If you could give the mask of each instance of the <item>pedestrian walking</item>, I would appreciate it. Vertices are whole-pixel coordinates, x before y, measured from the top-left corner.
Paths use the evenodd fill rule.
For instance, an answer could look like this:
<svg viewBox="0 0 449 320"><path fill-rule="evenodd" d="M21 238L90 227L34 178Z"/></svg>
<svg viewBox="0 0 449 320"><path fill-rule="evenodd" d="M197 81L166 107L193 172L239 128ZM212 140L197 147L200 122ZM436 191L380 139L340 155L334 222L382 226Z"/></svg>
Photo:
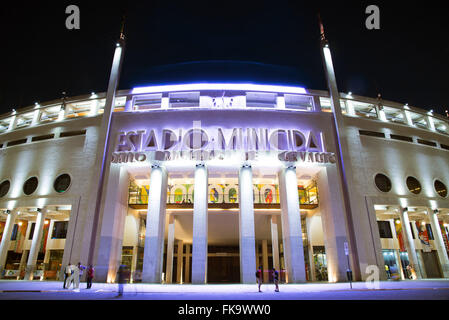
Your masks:
<svg viewBox="0 0 449 320"><path fill-rule="evenodd" d="M86 274L87 272L87 289L90 289L92 286L92 281L94 277L94 269L91 263L87 269Z"/></svg>
<svg viewBox="0 0 449 320"><path fill-rule="evenodd" d="M72 274L74 285L74 291L78 292L80 291L79 287L80 279L80 270L78 266L73 266L73 274Z"/></svg>
<svg viewBox="0 0 449 320"><path fill-rule="evenodd" d="M68 277L69 278L71 274L71 269L70 267L71 263L70 261L66 267L65 266L64 273L64 281L63 288L66 289L67 281Z"/></svg>
<svg viewBox="0 0 449 320"><path fill-rule="evenodd" d="M258 285L258 288L259 292L263 292L261 291L261 287L263 280L263 271L262 266L259 266L259 268L256 272L256 277Z"/></svg>
<svg viewBox="0 0 449 320"><path fill-rule="evenodd" d="M79 261L77 266L79 270L79 282L83 281L82 280L81 278L82 278L84 270L86 269L86 266L82 265L81 264Z"/></svg>
<svg viewBox="0 0 449 320"><path fill-rule="evenodd" d="M275 285L275 292L279 292L279 273L274 267L272 270L272 275L273 281Z"/></svg>
<svg viewBox="0 0 449 320"><path fill-rule="evenodd" d="M123 296L124 287L124 283L126 283L126 266L124 265L120 265L118 272L118 295L116 296L120 297Z"/></svg>
<svg viewBox="0 0 449 320"><path fill-rule="evenodd" d="M78 270L77 266L74 265L70 263L69 264L67 268L68 268L68 274L69 274L67 279L66 288L69 289L73 282L75 288L75 271Z"/></svg>

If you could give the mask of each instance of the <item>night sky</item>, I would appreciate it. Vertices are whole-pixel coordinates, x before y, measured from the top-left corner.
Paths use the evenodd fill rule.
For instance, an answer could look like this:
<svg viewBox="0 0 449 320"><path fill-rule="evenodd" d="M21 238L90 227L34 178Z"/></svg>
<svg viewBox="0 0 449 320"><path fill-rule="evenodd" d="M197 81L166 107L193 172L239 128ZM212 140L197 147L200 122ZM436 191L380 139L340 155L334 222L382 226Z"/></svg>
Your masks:
<svg viewBox="0 0 449 320"><path fill-rule="evenodd" d="M122 13L126 12L125 32L127 43L119 89L129 89L141 85L195 82L249 82L271 84L299 85L310 89L327 90L320 52L317 12L321 13L332 52L340 92L352 92L358 95L374 97L380 92L383 98L442 113L449 108L449 36L449 11L445 2L431 0L423 2L399 1L257 1L137 1L107 2L74 0L51 3L43 1L2 3L0 14L2 45L0 92L0 110L5 112L34 104L60 98L63 90L70 96L106 91L115 43L119 33ZM372 31L365 28L365 8L371 4L378 5L381 11L381 29ZM81 13L81 30L67 30L65 8L71 4L79 5Z"/></svg>

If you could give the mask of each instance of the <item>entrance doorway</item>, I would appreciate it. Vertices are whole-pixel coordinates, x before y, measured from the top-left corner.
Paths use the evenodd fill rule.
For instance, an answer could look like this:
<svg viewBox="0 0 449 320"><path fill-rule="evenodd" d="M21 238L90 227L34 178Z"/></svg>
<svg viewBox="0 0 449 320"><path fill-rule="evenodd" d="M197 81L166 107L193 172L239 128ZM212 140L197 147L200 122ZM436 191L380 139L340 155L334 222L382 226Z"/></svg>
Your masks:
<svg viewBox="0 0 449 320"><path fill-rule="evenodd" d="M240 264L238 255L222 255L208 255L208 262L207 283L240 283Z"/></svg>
<svg viewBox="0 0 449 320"><path fill-rule="evenodd" d="M430 252L422 252L422 256L426 273L428 279L429 278L442 278L442 274L440 268L437 255L437 251L432 251Z"/></svg>

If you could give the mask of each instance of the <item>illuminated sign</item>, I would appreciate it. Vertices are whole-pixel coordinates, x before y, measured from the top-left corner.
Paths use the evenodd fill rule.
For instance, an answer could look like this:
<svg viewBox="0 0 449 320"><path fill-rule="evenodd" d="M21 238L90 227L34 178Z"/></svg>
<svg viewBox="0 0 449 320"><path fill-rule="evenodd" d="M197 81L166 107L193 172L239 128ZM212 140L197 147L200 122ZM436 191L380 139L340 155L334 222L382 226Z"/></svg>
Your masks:
<svg viewBox="0 0 449 320"><path fill-rule="evenodd" d="M275 155L280 161L297 162L335 163L335 155L325 151L324 141L321 132L310 131L304 132L297 129L236 128L226 129L218 127L205 128L195 127L188 129L164 129L160 130L152 129L145 129L119 132L112 156L112 163L119 163L153 161L168 161L177 159L196 160L205 161L215 159L223 160L231 156L241 156L242 160L255 160L260 155L271 156Z"/></svg>

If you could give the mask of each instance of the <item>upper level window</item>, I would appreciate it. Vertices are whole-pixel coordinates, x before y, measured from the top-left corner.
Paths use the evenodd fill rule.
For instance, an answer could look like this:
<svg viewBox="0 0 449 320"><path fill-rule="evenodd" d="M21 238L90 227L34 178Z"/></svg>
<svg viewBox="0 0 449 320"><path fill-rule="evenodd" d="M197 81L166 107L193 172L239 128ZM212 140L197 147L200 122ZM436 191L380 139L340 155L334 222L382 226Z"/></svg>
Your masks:
<svg viewBox="0 0 449 320"><path fill-rule="evenodd" d="M23 187L23 191L26 195L30 195L36 190L38 185L38 181L37 177L31 177L24 183Z"/></svg>
<svg viewBox="0 0 449 320"><path fill-rule="evenodd" d="M59 104L58 106L54 106L43 109L42 110L40 120L42 122L49 122L57 120L59 116L59 114L61 110L61 106Z"/></svg>
<svg viewBox="0 0 449 320"><path fill-rule="evenodd" d="M448 193L447 188L445 184L438 180L437 179L434 183L434 186L435 190L438 194L440 196L444 198L446 197ZM1 197L1 193L0 195Z"/></svg>
<svg viewBox="0 0 449 320"><path fill-rule="evenodd" d="M378 189L383 192L388 192L390 191L392 187L390 179L385 175L380 173L375 176L375 184Z"/></svg>
<svg viewBox="0 0 449 320"><path fill-rule="evenodd" d="M133 110L140 111L159 109L161 108L162 94L150 94L152 95L138 96L136 97L134 101Z"/></svg>
<svg viewBox="0 0 449 320"><path fill-rule="evenodd" d="M393 108L389 107L383 107L383 111L385 115L385 118L389 121L397 123L406 123L406 120L404 112L400 109Z"/></svg>
<svg viewBox="0 0 449 320"><path fill-rule="evenodd" d="M354 110L355 115L363 117L374 118L378 118L377 110L375 105L361 102L357 101L352 101L352 105Z"/></svg>
<svg viewBox="0 0 449 320"><path fill-rule="evenodd" d="M390 222L388 221L377 221L378 225L379 232L380 238L393 238L391 229Z"/></svg>
<svg viewBox="0 0 449 320"><path fill-rule="evenodd" d="M415 178L410 176L406 179L406 183L409 190L411 192L415 194L419 194L421 191L421 185L419 181Z"/></svg>
<svg viewBox="0 0 449 320"><path fill-rule="evenodd" d="M8 180L3 181L0 185L0 198L5 196L9 191L10 187L10 181Z"/></svg>
<svg viewBox="0 0 449 320"><path fill-rule="evenodd" d="M332 110L331 103L329 98L326 98L320 97L320 103L321 111L326 112L332 112Z"/></svg>
<svg viewBox="0 0 449 320"><path fill-rule="evenodd" d="M0 133L4 132L9 129L10 124L13 119L13 117L7 117L9 118L0 119Z"/></svg>
<svg viewBox="0 0 449 320"><path fill-rule="evenodd" d="M313 101L312 97L308 96L298 95L285 94L285 107L288 109L294 109L298 110L311 111L313 108Z"/></svg>
<svg viewBox="0 0 449 320"><path fill-rule="evenodd" d="M275 108L277 104L277 94L271 93L249 92L248 92L246 96L246 106L249 107L270 108Z"/></svg>
<svg viewBox="0 0 449 320"><path fill-rule="evenodd" d="M14 224L13 229L11 235L11 241L15 241L17 238L17 237L19 226L18 224Z"/></svg>
<svg viewBox="0 0 449 320"><path fill-rule="evenodd" d="M170 93L169 96L169 104L170 108L196 107L199 107L200 92L181 92L179 93Z"/></svg>
<svg viewBox="0 0 449 320"><path fill-rule="evenodd" d="M54 188L56 192L61 193L65 192L69 187L71 183L71 178L69 174L60 174L55 180L54 184Z"/></svg>
<svg viewBox="0 0 449 320"><path fill-rule="evenodd" d="M53 227L52 235L52 239L65 239L67 234L68 225L68 221L55 221Z"/></svg>
<svg viewBox="0 0 449 320"><path fill-rule="evenodd" d="M425 115L413 112L410 112L410 117L414 126L425 129L428 129L428 125L426 119L427 115Z"/></svg>
<svg viewBox="0 0 449 320"><path fill-rule="evenodd" d="M437 132L445 134L449 134L449 124L441 120L434 118L433 119L434 125Z"/></svg>

